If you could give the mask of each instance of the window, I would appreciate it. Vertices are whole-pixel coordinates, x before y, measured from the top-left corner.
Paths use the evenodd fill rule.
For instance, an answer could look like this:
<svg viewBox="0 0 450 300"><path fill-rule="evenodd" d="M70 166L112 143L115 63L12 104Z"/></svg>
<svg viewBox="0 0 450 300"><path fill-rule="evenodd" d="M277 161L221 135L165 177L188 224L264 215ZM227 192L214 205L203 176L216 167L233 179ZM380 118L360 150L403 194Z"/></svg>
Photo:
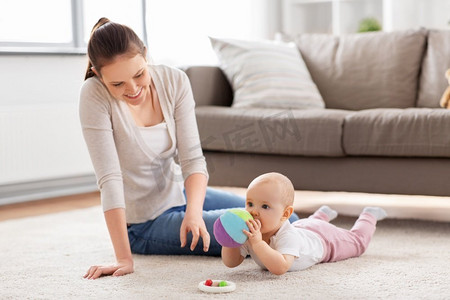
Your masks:
<svg viewBox="0 0 450 300"><path fill-rule="evenodd" d="M63 44L70 43L72 39L71 32L72 28L71 19L71 4L70 0L55 1L53 0L42 0L38 1L28 0L14 0L2 5L4 7L0 11L0 42L23 43L37 43L41 44L46 43ZM55 12L59 13L53 13L47 17L40 14L35 13L40 11Z"/></svg>
<svg viewBox="0 0 450 300"><path fill-rule="evenodd" d="M273 38L273 32L277 25L275 17L279 7L278 1L266 0L124 0L0 0L2 7L0 11L0 53L68 53L85 54L91 29L100 17L106 17L113 21L127 25L135 31L149 48L149 55L154 62L177 66L191 64L216 64L217 60L209 43L208 36L243 38ZM145 13L149 21L146 25ZM147 43L147 28L149 41Z"/></svg>
<svg viewBox="0 0 450 300"><path fill-rule="evenodd" d="M0 52L13 53L85 53L91 29L100 17L107 17L113 21L130 26L145 41L145 35L143 13L145 5L145 0L2 0L2 8L0 12Z"/></svg>
<svg viewBox="0 0 450 300"><path fill-rule="evenodd" d="M274 38L267 25L273 23L273 11L277 10L278 1L266 0L188 0L147 0L148 40L149 55L154 63L180 66L198 64L213 65L218 63L216 56L212 50L208 36L248 39L255 39Z"/></svg>
<svg viewBox="0 0 450 300"><path fill-rule="evenodd" d="M111 20L118 23L124 24L132 28L141 39L145 41L143 29L144 29L143 10L143 4L141 0L88 0L83 2L83 42L87 45L91 30L95 23L102 17L106 17Z"/></svg>

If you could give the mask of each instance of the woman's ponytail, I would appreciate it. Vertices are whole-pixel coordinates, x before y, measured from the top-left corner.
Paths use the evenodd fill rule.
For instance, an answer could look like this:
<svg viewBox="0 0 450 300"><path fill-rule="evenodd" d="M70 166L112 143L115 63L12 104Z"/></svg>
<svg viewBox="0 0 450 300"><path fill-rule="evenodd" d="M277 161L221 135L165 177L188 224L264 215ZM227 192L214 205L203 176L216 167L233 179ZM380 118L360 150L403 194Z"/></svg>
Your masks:
<svg viewBox="0 0 450 300"><path fill-rule="evenodd" d="M90 41L91 40L94 33L98 28L105 24L110 22L109 18L101 17L93 27L91 31L90 37ZM91 77L95 76L95 74L92 69L94 67L92 63L90 57L88 60L88 64L85 75L85 80Z"/></svg>
<svg viewBox="0 0 450 300"><path fill-rule="evenodd" d="M99 19L95 25L94 25L92 30L91 31L91 37L93 33L100 27L105 24L110 22L109 18L103 17Z"/></svg>

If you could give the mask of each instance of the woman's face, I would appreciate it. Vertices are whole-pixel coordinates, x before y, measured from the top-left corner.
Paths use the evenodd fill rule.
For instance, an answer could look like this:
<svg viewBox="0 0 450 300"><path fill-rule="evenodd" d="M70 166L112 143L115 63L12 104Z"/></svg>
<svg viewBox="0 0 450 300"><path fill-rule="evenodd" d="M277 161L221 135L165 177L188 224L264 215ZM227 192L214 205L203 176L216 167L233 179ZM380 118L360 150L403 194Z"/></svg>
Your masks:
<svg viewBox="0 0 450 300"><path fill-rule="evenodd" d="M146 59L140 54L138 54L133 57L131 57L124 55L119 56L111 63L105 66L101 70L101 77L99 77L114 98L125 101L129 104L135 106L141 104L150 92L150 83L151 79L148 71Z"/></svg>

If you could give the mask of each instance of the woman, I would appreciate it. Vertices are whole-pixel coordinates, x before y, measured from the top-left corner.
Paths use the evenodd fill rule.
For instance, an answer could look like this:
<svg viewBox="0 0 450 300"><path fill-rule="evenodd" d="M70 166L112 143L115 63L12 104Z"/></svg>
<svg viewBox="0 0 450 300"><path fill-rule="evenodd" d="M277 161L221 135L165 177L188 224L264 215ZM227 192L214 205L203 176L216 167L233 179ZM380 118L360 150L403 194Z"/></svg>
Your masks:
<svg viewBox="0 0 450 300"><path fill-rule="evenodd" d="M212 232L214 222L227 208L244 207L246 201L240 196L207 188L208 175L205 160L201 150L194 109L195 105L188 78L182 71L165 66L148 66L146 59L146 47L130 28L102 18L93 28L88 46L89 63L80 97L80 117L83 133L94 167L100 191L103 211L117 261L110 265L90 267L84 277L92 280L102 275L119 276L134 272L132 253L149 254L203 254L219 256L221 247L208 232Z"/></svg>

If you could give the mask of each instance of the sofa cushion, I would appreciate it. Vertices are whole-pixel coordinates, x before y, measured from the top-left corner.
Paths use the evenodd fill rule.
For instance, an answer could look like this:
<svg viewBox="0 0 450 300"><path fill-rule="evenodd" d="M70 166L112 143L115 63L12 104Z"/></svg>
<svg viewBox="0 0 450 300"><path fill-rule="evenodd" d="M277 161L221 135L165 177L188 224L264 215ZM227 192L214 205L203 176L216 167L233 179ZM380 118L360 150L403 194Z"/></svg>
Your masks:
<svg viewBox="0 0 450 300"><path fill-rule="evenodd" d="M406 31L361 33L336 36L321 34L302 34L294 37L313 79L319 89L327 108L358 110L373 108L403 108L415 106L417 93L419 72L426 41L426 30L408 30Z"/></svg>
<svg viewBox="0 0 450 300"><path fill-rule="evenodd" d="M349 155L401 156L420 157L450 157L450 110L421 108L409 108L407 109L378 109L364 110L347 116L344 125L343 145L345 153Z"/></svg>
<svg viewBox="0 0 450 300"><path fill-rule="evenodd" d="M190 66L184 69L190 81L194 98L197 106L210 105L231 106L233 97L231 87L226 77L220 68L215 66Z"/></svg>
<svg viewBox="0 0 450 300"><path fill-rule="evenodd" d="M234 92L233 107L255 107L295 109L312 108L324 108L324 102L316 86L312 80L308 70L297 48L294 43L289 43L269 41L250 41L230 39L220 39L210 38L212 46L219 58L221 67L229 80Z"/></svg>
<svg viewBox="0 0 450 300"><path fill-rule="evenodd" d="M301 110L266 109L258 108L246 109L212 106L202 106L196 108L197 121L203 150L211 150L233 152L316 156L342 156L343 152L341 144L342 129L345 116L353 112L329 109Z"/></svg>
<svg viewBox="0 0 450 300"><path fill-rule="evenodd" d="M446 70L450 68L450 30L430 30L428 34L426 54L424 58L420 77L419 92L417 106L420 107L428 107L435 108L440 106L439 103L441 97L448 85L445 75Z"/></svg>

